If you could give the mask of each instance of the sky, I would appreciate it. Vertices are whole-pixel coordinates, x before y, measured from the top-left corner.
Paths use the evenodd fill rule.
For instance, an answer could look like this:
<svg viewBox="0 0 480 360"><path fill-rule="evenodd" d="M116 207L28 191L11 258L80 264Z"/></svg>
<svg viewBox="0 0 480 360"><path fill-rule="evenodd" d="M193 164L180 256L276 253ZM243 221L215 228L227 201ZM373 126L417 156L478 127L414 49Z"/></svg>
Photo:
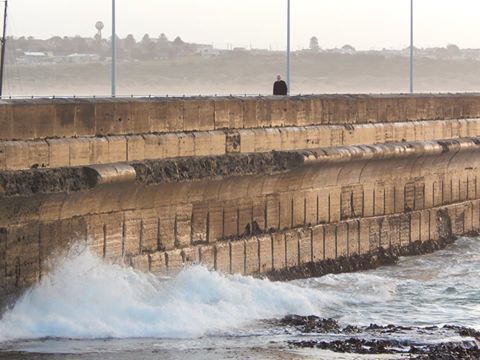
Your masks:
<svg viewBox="0 0 480 360"><path fill-rule="evenodd" d="M223 48L230 46L281 49L285 48L286 28L286 0L117 0L117 33L121 38L131 33L139 40L146 33L155 38L164 32L170 40L180 35L184 41L210 44ZM358 49L407 48L409 41L410 0L292 0L292 49L301 49L307 47L312 36L318 37L320 46L324 48L340 47L349 43ZM93 36L96 31L94 25L99 19L105 23L104 36L111 36L111 0L9 0L9 10L8 31L10 35L46 38L56 35L65 36ZM451 42L465 48L480 48L480 0L415 0L415 43L417 47L445 46Z"/></svg>

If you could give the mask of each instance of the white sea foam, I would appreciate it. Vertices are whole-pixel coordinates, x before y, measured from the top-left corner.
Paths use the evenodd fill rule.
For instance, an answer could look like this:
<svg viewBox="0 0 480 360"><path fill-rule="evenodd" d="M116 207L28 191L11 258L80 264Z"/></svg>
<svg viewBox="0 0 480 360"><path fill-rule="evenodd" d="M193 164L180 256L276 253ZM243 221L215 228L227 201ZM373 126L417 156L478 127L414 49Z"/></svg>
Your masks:
<svg viewBox="0 0 480 360"><path fill-rule="evenodd" d="M48 337L76 338L177 337L195 337L236 328L255 320L291 314L320 314L324 300L320 291L283 283L277 283L241 276L226 276L211 272L200 266L188 268L172 279L160 279L148 274L139 273L132 269L106 263L86 250L70 256L57 265L54 271L26 293L0 321L0 340L29 339Z"/></svg>

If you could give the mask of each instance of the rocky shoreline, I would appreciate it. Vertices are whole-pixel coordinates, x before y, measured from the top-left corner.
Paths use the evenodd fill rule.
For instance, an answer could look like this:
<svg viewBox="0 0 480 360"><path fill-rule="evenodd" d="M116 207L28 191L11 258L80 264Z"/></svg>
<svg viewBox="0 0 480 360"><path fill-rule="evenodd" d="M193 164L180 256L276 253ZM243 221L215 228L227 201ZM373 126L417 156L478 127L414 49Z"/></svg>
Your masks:
<svg viewBox="0 0 480 360"><path fill-rule="evenodd" d="M271 321L272 325L284 328L286 332L298 332L305 336L307 340L296 340L287 342L290 348L310 348L333 351L332 352L365 355L405 355L410 359L425 360L467 360L480 359L480 332L471 328L448 325L441 327L434 326L428 327L419 327L413 326L409 327L392 325L382 326L374 324L367 326L357 326L353 325L341 326L335 319L324 319L314 316L305 316L291 315L279 320Z"/></svg>

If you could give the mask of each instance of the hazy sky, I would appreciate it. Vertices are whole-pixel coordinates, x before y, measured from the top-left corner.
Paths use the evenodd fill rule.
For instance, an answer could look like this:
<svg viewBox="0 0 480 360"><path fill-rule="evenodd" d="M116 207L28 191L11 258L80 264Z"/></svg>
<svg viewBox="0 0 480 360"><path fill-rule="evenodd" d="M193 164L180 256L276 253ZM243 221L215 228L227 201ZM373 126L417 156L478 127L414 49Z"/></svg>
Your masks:
<svg viewBox="0 0 480 360"><path fill-rule="evenodd" d="M118 16L118 35L123 37L131 32L137 39L148 33L155 38L163 32L171 39L179 34L185 41L213 44L218 47L235 46L249 46L279 49L285 45L286 0L117 0ZM409 12L410 0L292 0L292 40L294 49L307 47L309 38L314 35L318 37L321 47L330 48L348 43L360 49L407 47L409 40ZM95 33L94 24L101 19L106 25L104 36L109 36L111 23L111 0L10 0L9 32L15 36L30 35L41 38L57 35L74 35L91 36ZM444 46L449 43L455 43L462 47L480 47L480 0L415 0L416 12L416 45L421 47L428 46Z"/></svg>

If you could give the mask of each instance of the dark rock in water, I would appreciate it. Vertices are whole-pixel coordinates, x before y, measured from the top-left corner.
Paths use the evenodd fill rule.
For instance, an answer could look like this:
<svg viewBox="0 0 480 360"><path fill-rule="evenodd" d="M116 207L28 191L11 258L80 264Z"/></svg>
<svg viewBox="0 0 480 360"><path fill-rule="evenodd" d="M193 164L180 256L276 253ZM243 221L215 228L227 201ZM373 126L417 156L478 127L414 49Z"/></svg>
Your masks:
<svg viewBox="0 0 480 360"><path fill-rule="evenodd" d="M333 319L323 319L316 316L306 316L290 315L281 320L280 320L279 324L283 326L293 326L298 330L304 333L340 333L341 328L337 321Z"/></svg>
<svg viewBox="0 0 480 360"><path fill-rule="evenodd" d="M359 326L349 325L342 327L335 319L323 319L316 316L306 316L290 315L280 320L274 321L275 325L294 329L304 334L318 335L318 339L312 338L305 340L287 342L291 347L314 348L341 353L350 353L367 355L378 354L398 354L409 355L409 359L430 360L441 360L480 359L480 332L470 328L448 325L441 328L436 326L428 327L410 327L391 325L382 326L374 324L367 326ZM341 337L328 341L317 334L342 335L349 335L349 337ZM465 337L465 341L447 342L441 342L442 339L457 336ZM438 343L421 339L426 335L437 338Z"/></svg>

